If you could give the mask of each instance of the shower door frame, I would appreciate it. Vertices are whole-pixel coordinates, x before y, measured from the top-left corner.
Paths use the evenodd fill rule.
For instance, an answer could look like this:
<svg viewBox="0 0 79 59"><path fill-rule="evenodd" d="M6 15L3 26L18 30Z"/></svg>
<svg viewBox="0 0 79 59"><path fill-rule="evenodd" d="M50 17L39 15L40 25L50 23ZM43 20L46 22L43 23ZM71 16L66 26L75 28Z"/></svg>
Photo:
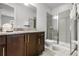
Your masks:
<svg viewBox="0 0 79 59"><path fill-rule="evenodd" d="M77 8L77 4L75 3L76 4L73 3L71 4L75 6L75 13L76 13L74 22L77 22L75 23L76 27L75 25L76 29L75 27L76 31L76 36L75 40L77 43L78 39L78 32L77 34L78 28L78 17ZM75 51L78 52L78 46L79 45L75 44L75 47L73 51L71 51L72 47L72 39L69 40L71 40L70 43L70 56L71 54L72 56ZM79 53L76 53L76 57L78 54ZM71 31L70 30L70 32L71 32ZM70 35L71 37L71 34Z"/></svg>

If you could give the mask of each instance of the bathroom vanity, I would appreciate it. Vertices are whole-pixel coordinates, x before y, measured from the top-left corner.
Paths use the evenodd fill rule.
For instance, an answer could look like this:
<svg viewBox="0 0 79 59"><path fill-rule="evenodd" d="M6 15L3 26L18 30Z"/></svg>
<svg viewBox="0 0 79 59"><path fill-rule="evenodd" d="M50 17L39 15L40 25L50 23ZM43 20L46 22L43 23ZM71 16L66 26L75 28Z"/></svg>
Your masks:
<svg viewBox="0 0 79 59"><path fill-rule="evenodd" d="M0 32L0 56L33 56L40 55L44 50L44 32L42 31L16 31L12 32Z"/></svg>
<svg viewBox="0 0 79 59"><path fill-rule="evenodd" d="M12 4L8 3L9 4L4 3L0 3L0 9L1 7L0 12L0 29L1 27L0 31L3 31L1 32L0 33L0 56L33 56L40 55L44 50L44 31L30 30L16 31L15 32L14 28L18 28L19 26L19 28L32 29L36 29L36 16L34 16L36 12L30 13L32 10L29 9L31 8L29 6L28 9L29 10L31 11L29 11L26 10L27 8L24 4L20 3L22 4L14 4L16 3ZM28 18L28 14L30 14L29 16ZM33 14L33 16L30 15ZM14 31L12 32L9 31ZM7 26L4 26L5 25ZM9 32L6 32L7 31Z"/></svg>

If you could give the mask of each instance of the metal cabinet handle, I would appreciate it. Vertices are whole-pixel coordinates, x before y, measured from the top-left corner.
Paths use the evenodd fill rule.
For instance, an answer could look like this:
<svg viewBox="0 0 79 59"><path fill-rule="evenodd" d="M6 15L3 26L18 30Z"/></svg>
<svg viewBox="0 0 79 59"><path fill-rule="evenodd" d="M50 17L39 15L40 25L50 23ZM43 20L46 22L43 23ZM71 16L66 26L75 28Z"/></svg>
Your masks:
<svg viewBox="0 0 79 59"><path fill-rule="evenodd" d="M39 45L40 43L40 38L39 40Z"/></svg>
<svg viewBox="0 0 79 59"><path fill-rule="evenodd" d="M29 42L29 34L28 36L28 44Z"/></svg>
<svg viewBox="0 0 79 59"><path fill-rule="evenodd" d="M4 48L3 46L3 57L5 55Z"/></svg>
<svg viewBox="0 0 79 59"><path fill-rule="evenodd" d="M42 37L44 34L41 34Z"/></svg>

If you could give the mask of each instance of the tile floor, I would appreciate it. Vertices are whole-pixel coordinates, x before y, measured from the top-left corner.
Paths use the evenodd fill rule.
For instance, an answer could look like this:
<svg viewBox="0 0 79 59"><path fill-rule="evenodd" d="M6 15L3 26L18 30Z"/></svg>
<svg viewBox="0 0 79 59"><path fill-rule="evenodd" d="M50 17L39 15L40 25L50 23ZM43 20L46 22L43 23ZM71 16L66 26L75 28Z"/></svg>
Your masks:
<svg viewBox="0 0 79 59"><path fill-rule="evenodd" d="M68 49L63 48L63 47L56 49L52 49L48 47L46 47L45 50L40 56L70 56L70 50ZM76 51L75 53L71 56L76 56Z"/></svg>
<svg viewBox="0 0 79 59"><path fill-rule="evenodd" d="M45 48L45 51L40 55L43 56L69 56L69 50L63 49L65 48L59 49L57 49Z"/></svg>
<svg viewBox="0 0 79 59"><path fill-rule="evenodd" d="M68 43L60 42L60 44L57 44L57 42L53 40L47 40L49 39L45 40L45 51L39 56L70 56L70 44ZM77 50L76 52L71 56L76 56L77 54Z"/></svg>
<svg viewBox="0 0 79 59"><path fill-rule="evenodd" d="M66 47L63 45L52 45L54 46L50 47L45 46L45 51L39 56L70 56L70 48ZM72 55L75 56L77 54Z"/></svg>

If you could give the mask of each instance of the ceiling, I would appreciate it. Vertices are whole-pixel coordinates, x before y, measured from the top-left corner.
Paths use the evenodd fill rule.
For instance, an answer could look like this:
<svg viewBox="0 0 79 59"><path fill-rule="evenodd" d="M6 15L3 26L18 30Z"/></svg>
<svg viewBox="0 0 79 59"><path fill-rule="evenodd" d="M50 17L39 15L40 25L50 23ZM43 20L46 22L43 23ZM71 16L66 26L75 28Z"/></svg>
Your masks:
<svg viewBox="0 0 79 59"><path fill-rule="evenodd" d="M71 3L39 3L39 4L44 5L44 6L49 8L50 9L54 9L62 5L66 5L67 4L67 5ZM30 4L29 3L28 7L35 12L36 12L36 7L35 7ZM3 6L8 8L9 9L13 10L13 9L7 6L0 3L0 8L3 8ZM20 4L25 5L23 3Z"/></svg>
<svg viewBox="0 0 79 59"><path fill-rule="evenodd" d="M50 9L54 9L62 5L69 4L67 3L36 3L42 5L49 8ZM28 7L32 9L30 10L36 11L36 7L32 6L34 5L29 4ZM23 3L23 5L24 5L24 4Z"/></svg>
<svg viewBox="0 0 79 59"><path fill-rule="evenodd" d="M63 5L67 5L71 3L36 3L42 5L46 7L47 7L52 10ZM34 7L34 6L30 4L26 7L28 7L35 12L36 12L36 7ZM25 5L24 2L23 5Z"/></svg>
<svg viewBox="0 0 79 59"><path fill-rule="evenodd" d="M54 9L62 5L70 4L68 3L39 3L51 9Z"/></svg>
<svg viewBox="0 0 79 59"><path fill-rule="evenodd" d="M42 5L46 7L47 7L52 10L63 5L70 5L72 3L36 3ZM29 4L28 7L32 9L32 10L36 12L36 7L32 6L34 5Z"/></svg>
<svg viewBox="0 0 79 59"><path fill-rule="evenodd" d="M24 3L20 3L20 4L25 6L32 10L34 12L36 12L36 7L34 7L34 6L30 4L26 5Z"/></svg>

